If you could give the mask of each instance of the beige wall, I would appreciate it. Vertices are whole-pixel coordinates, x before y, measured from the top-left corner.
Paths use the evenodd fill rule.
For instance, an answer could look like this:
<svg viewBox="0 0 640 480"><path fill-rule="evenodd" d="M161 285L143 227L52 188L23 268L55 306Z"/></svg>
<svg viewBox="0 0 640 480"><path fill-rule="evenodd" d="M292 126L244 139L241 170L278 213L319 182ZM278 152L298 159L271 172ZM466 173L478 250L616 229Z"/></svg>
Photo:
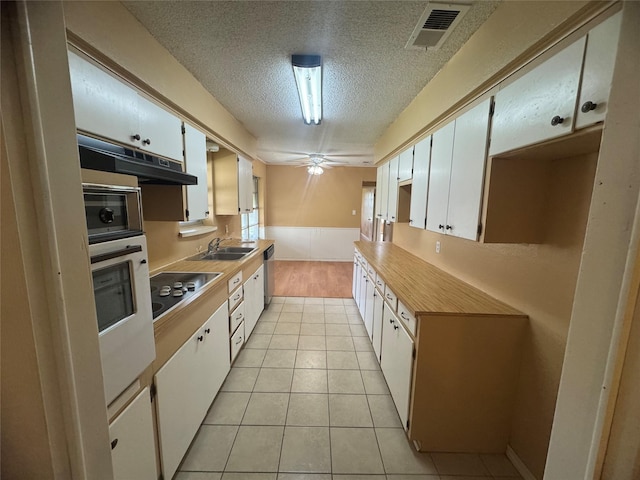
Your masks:
<svg viewBox="0 0 640 480"><path fill-rule="evenodd" d="M548 183L545 242L538 245L483 244L416 229L400 223L394 229L394 243L444 270L519 309L530 316L528 331L524 345L521 371L510 439L511 446L537 478L542 478L554 411L582 246L597 157L592 155L554 161L552 167L553 174ZM441 254L435 254L435 241L441 242Z"/></svg>
<svg viewBox="0 0 640 480"><path fill-rule="evenodd" d="M359 228L362 197L362 181L376 181L376 168L336 167L324 171L323 175L309 175L305 167L267 165L267 226L329 227ZM352 210L356 210L356 215L352 215Z"/></svg>

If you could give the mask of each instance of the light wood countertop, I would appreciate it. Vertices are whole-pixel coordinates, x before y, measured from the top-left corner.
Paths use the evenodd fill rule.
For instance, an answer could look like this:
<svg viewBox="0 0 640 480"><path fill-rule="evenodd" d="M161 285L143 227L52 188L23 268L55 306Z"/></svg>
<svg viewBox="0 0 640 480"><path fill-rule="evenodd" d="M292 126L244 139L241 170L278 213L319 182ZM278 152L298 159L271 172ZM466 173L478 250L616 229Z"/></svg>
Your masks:
<svg viewBox="0 0 640 480"><path fill-rule="evenodd" d="M400 301L416 316L433 314L474 315L506 315L527 317L523 313L460 280L390 242L377 242L355 241L355 246L397 296Z"/></svg>

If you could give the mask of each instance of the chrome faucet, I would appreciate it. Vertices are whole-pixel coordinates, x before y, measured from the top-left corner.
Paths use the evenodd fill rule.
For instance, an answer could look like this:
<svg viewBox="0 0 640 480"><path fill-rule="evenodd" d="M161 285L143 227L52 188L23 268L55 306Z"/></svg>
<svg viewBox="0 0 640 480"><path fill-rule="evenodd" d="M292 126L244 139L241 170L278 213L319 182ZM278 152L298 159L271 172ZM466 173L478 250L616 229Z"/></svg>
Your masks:
<svg viewBox="0 0 640 480"><path fill-rule="evenodd" d="M215 252L219 249L220 241L221 243L221 238L217 237L210 241L208 245L207 254L210 254Z"/></svg>

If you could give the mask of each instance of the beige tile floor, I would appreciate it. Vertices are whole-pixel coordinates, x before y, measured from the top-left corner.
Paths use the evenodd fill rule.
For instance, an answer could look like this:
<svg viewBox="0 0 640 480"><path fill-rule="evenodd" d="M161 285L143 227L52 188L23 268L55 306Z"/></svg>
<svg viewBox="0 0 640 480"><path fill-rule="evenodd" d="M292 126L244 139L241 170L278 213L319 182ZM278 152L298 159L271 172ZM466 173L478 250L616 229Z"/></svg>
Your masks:
<svg viewBox="0 0 640 480"><path fill-rule="evenodd" d="M408 442L354 301L350 299L275 297L268 309L264 311L248 342L240 353L180 467L175 480L366 480L515 480L521 478L506 456L447 453L417 453Z"/></svg>

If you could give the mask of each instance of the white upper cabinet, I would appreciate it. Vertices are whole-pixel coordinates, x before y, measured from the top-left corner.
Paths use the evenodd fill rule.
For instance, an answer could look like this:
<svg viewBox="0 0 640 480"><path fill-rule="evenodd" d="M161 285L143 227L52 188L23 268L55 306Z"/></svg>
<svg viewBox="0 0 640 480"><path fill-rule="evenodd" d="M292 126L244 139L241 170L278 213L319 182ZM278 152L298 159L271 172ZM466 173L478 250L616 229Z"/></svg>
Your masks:
<svg viewBox="0 0 640 480"><path fill-rule="evenodd" d="M583 37L496 93L490 151L491 155L497 154L568 134L572 132L576 104L580 80L581 69L586 39Z"/></svg>
<svg viewBox="0 0 640 480"><path fill-rule="evenodd" d="M576 128L582 128L604 120L606 113L617 49L622 12L619 12L588 32L581 86L576 118Z"/></svg>
<svg viewBox="0 0 640 480"><path fill-rule="evenodd" d="M134 144L142 150L176 160L182 161L184 157L183 154L182 121L180 119L144 97L138 96L138 103L139 133L141 141Z"/></svg>
<svg viewBox="0 0 640 480"><path fill-rule="evenodd" d="M376 185L375 202L375 216L379 219L382 215L381 211L382 207L382 182L383 172L384 166L378 166L377 169Z"/></svg>
<svg viewBox="0 0 640 480"><path fill-rule="evenodd" d="M431 154L430 170L428 188L427 213L426 228L431 231L444 233L445 231L449 190L455 126L455 122L452 121L436 132L432 135L433 139Z"/></svg>
<svg viewBox="0 0 640 480"><path fill-rule="evenodd" d="M388 202L387 215L386 220L390 222L396 222L397 217L398 197L398 177L399 157L396 156L388 162L389 166Z"/></svg>
<svg viewBox="0 0 640 480"><path fill-rule="evenodd" d="M427 229L429 230L472 240L477 240L482 198L489 126L491 99L487 99L433 134L433 140L427 206Z"/></svg>
<svg viewBox="0 0 640 480"><path fill-rule="evenodd" d="M131 87L102 69L72 52L68 52L76 125L79 130L159 155L179 161L183 161L183 145L180 119L144 97Z"/></svg>
<svg viewBox="0 0 640 480"><path fill-rule="evenodd" d="M380 209L378 213L379 218L386 221L388 216L388 209L389 187L389 161L383 165L379 167L380 175L380 182L377 188L380 200Z"/></svg>
<svg viewBox="0 0 640 480"><path fill-rule="evenodd" d="M207 218L209 214L208 187L207 167L206 138L204 134L188 124L184 124L184 140L185 168L186 172L197 177L199 184L186 186L186 194L187 202L185 216L186 220L199 220Z"/></svg>
<svg viewBox="0 0 640 480"><path fill-rule="evenodd" d="M412 179L414 156L414 148L413 146L408 149L402 152L399 157L398 178L398 182L401 182Z"/></svg>
<svg viewBox="0 0 640 480"><path fill-rule="evenodd" d="M140 141L133 138L139 132L138 109L138 93L106 72L70 51L68 53L76 124L78 129L106 137L123 144L141 146Z"/></svg>
<svg viewBox="0 0 640 480"><path fill-rule="evenodd" d="M477 241L483 190L490 114L491 99L487 99L455 120L455 134L449 191L446 234Z"/></svg>
<svg viewBox="0 0 640 480"><path fill-rule="evenodd" d="M431 135L424 139L415 145L413 159L413 177L411 193L410 212L410 218L409 225L413 227L422 229L426 228L426 219L427 197L429 174L429 169L431 154Z"/></svg>

